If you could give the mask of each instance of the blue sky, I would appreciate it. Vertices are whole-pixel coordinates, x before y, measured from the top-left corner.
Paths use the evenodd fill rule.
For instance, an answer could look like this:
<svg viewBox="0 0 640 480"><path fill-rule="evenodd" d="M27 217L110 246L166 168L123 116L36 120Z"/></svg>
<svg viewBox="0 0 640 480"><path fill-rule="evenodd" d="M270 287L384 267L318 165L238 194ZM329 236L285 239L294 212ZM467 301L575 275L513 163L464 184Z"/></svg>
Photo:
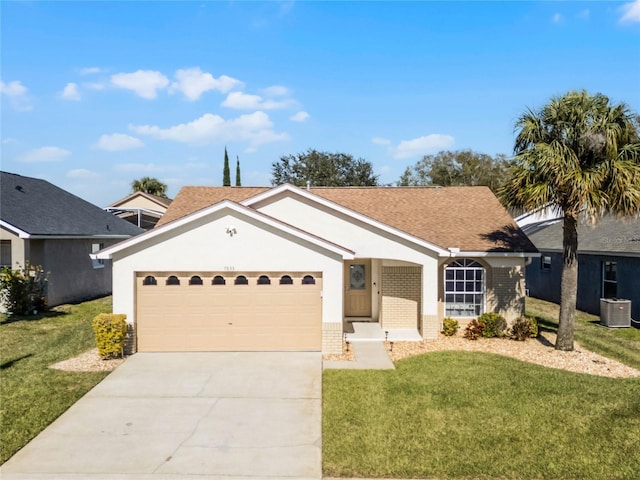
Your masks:
<svg viewBox="0 0 640 480"><path fill-rule="evenodd" d="M470 149L489 154L512 153L515 119L528 107L539 108L551 97L575 89L600 92L640 113L640 0L632 2L242 2L1 2L1 170L45 179L102 207L128 194L132 179L153 175L168 184L171 197L184 185L221 185L225 144L232 160L240 158L243 185L270 185L271 165L282 156L315 149L352 154L370 161L383 184L397 181L405 168L429 154L444 150Z"/></svg>

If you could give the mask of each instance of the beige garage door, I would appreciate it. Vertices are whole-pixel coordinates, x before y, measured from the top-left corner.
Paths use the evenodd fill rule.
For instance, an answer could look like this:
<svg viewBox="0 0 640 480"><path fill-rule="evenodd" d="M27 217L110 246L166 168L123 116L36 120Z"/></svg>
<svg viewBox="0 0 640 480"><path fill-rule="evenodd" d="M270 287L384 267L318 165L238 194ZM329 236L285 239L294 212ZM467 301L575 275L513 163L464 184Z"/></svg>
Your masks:
<svg viewBox="0 0 640 480"><path fill-rule="evenodd" d="M245 272L141 272L136 275L136 324L138 352L163 351L321 351L321 304L322 276L318 273L269 272L265 273Z"/></svg>

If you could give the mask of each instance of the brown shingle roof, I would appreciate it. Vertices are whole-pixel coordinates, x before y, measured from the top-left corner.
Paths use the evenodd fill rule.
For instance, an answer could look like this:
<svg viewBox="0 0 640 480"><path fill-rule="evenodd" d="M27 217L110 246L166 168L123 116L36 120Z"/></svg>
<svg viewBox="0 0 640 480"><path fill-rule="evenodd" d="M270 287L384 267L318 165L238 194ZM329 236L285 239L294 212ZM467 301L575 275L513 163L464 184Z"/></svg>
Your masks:
<svg viewBox="0 0 640 480"><path fill-rule="evenodd" d="M464 251L515 251L536 252L535 247L519 228L488 187L316 187L311 189L311 193L383 223L444 248L457 247ZM226 199L239 202L266 191L270 187L183 187L159 223L164 224Z"/></svg>

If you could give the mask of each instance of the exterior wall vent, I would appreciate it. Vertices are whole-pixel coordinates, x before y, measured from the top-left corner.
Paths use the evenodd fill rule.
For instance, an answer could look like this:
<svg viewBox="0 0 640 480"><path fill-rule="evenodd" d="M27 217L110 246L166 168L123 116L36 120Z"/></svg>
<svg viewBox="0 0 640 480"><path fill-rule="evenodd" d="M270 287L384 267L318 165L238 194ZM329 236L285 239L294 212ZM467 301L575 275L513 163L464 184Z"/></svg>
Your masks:
<svg viewBox="0 0 640 480"><path fill-rule="evenodd" d="M631 318L630 314L631 310L631 301L629 300L618 299L614 298L610 299L600 298L600 324L607 327L631 327Z"/></svg>

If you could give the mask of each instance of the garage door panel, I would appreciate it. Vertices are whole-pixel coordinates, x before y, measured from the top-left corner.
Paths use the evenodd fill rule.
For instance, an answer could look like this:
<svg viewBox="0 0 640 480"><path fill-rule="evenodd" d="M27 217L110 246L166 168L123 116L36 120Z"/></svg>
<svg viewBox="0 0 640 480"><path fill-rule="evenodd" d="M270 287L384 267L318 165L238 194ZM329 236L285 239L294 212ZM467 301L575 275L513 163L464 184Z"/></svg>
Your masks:
<svg viewBox="0 0 640 480"><path fill-rule="evenodd" d="M136 325L139 351L231 351L308 350L317 351L321 349L321 291L322 279L320 274L314 273L316 285L302 285L302 279L307 273L276 272L246 273L242 272L231 275L226 272L153 272L136 274ZM189 285L189 279L194 275L201 276L203 285ZM249 285L235 285L234 280L239 275L245 275ZM280 279L284 274L292 277L293 285L280 285ZM218 274L226 280L226 285L212 285L212 280ZM172 274L179 279L180 285L166 285L166 280ZM264 285L257 284L261 274L270 277L271 284ZM155 277L156 285L145 284L145 278Z"/></svg>

